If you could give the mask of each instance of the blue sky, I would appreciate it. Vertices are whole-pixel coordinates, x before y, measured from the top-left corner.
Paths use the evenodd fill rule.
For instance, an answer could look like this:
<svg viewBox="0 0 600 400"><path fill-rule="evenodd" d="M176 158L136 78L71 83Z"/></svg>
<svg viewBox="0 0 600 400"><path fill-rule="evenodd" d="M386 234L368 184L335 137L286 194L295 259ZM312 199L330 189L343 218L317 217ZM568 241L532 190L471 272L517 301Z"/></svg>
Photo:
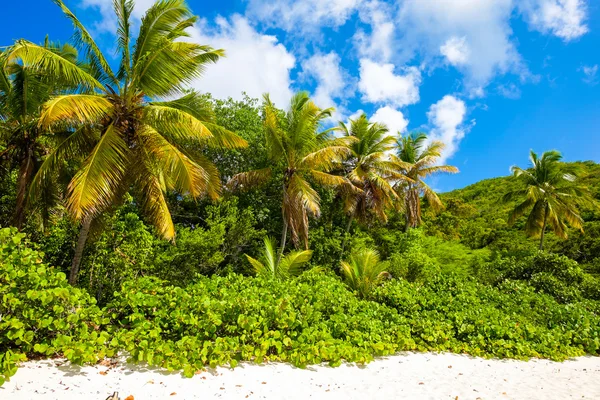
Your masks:
<svg viewBox="0 0 600 400"><path fill-rule="evenodd" d="M195 40L227 50L228 57L209 69L194 87L220 97L240 98L243 90L255 98L268 91L282 108L295 90L309 90L319 105L337 107L336 119L346 120L361 110L373 119L386 123L403 134L413 130L422 130L447 143L445 161L460 168L461 174L437 178L431 183L440 191L462 187L482 179L507 174L511 164L526 166L529 149L539 152L555 148L563 152L566 160L600 160L600 3L592 0L401 0L394 1L362 0L277 0L215 1L187 0L201 20L191 33ZM67 41L72 33L71 26L51 0L22 0L2 5L7 19L0 27L0 43L5 46L18 37L41 43L47 33L51 39ZM111 0L67 0L66 4L89 26L100 45L112 54L114 46ZM137 0L135 15L139 19L153 0Z"/></svg>

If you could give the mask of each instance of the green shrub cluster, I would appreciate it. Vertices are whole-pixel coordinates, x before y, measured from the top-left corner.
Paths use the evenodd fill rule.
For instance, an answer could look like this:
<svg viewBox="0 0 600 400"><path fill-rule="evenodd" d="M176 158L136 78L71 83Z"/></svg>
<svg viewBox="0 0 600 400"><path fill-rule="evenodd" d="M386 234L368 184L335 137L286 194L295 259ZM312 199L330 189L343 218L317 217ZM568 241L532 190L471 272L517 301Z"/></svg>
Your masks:
<svg viewBox="0 0 600 400"><path fill-rule="evenodd" d="M89 363L124 352L134 361L171 370L181 370L188 377L206 366L224 365L234 367L241 361L285 361L301 367L323 362L336 366L343 361L366 363L375 357L405 350L460 352L478 356L519 358L544 357L559 360L587 353L597 355L600 351L600 319L597 308L591 301L561 303L552 296L517 278L529 273L514 266L504 271L505 277L497 286L485 285L457 274L440 274L413 282L401 278L386 282L365 299L359 299L335 274L319 269L308 271L296 278L284 281L231 274L224 276L200 277L188 286L180 287L154 277L144 277L124 282L104 309L100 309L86 292L67 285L64 274L43 264L41 253L30 248L24 237L13 229L0 229L0 380L4 380L15 372L18 362L31 357L63 356L75 363ZM550 274L554 259L545 259L545 267L531 276L579 276L576 271Z"/></svg>
<svg viewBox="0 0 600 400"><path fill-rule="evenodd" d="M236 365L241 361L285 361L301 367L322 362L338 365L344 360L365 363L377 356L415 348L407 324L394 310L374 302L360 300L350 293L337 277L317 271L309 271L293 281L280 281L230 275L226 277L201 278L198 282L184 289L166 285L157 279L144 279L126 285L107 309L116 325L122 328L114 337L135 360L173 370L182 369L188 376L207 365Z"/></svg>
<svg viewBox="0 0 600 400"><path fill-rule="evenodd" d="M30 248L25 236L14 229L2 228L0 234L0 383L16 372L16 363L24 359L26 355L30 357L62 355L74 363L92 362L114 354L106 346L109 334L104 327L108 320L86 291L68 285L64 274L56 271L42 262L42 254Z"/></svg>
<svg viewBox="0 0 600 400"><path fill-rule="evenodd" d="M600 347L600 318L584 304L560 304L550 296L538 293L527 284L515 281L506 281L497 288L484 285L461 277L441 275L421 285L397 280L375 291L373 300L393 308L409 322L412 338L420 351L448 351L483 356L518 358L540 357L558 360L587 353L598 354Z"/></svg>
<svg viewBox="0 0 600 400"><path fill-rule="evenodd" d="M560 303L568 303L581 301L587 299L596 301L600 299L600 279L586 273L577 262L565 256L544 252L537 251L531 255L518 257L498 257L474 268L475 275L484 282L497 285L508 280L513 280L525 282L539 292L547 294L553 297Z"/></svg>

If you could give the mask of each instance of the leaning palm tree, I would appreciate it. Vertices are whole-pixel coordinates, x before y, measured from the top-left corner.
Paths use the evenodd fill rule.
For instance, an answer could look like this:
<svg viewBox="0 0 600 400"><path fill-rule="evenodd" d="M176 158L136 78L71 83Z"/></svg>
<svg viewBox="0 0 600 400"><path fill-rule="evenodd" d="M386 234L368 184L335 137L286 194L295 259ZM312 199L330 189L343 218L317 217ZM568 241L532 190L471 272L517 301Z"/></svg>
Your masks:
<svg viewBox="0 0 600 400"><path fill-rule="evenodd" d="M275 172L280 172L283 197L282 205L283 227L280 248L280 258L285 246L289 229L293 241L297 246L301 239L308 250L308 222L309 215L316 217L320 215L320 198L310 181L329 186L338 186L348 182L345 178L327 173L336 167L349 154L348 143L352 141L347 138L330 138L331 129L318 133L321 122L331 116L331 109L321 109L314 104L306 92L300 92L292 97L289 111L283 117L272 103L268 95L265 95L265 106L264 113L267 145L273 166L258 170L236 174L229 182L229 187L242 189L251 187L268 181Z"/></svg>
<svg viewBox="0 0 600 400"><path fill-rule="evenodd" d="M30 64L8 56L8 52L3 52L0 57L0 139L4 144L4 148L0 155L0 163L6 171L17 170L17 179L16 202L12 220L13 225L21 229L25 220L28 190L44 156L50 151L50 147L57 140L70 132L57 132L51 136L49 130L39 124L40 113L43 104L53 96L68 90L75 90L76 86L70 85L47 74ZM52 43L46 39L43 48L70 63L77 63L77 50L71 46ZM51 205L56 198L55 194L56 185L51 185L45 190L46 197L41 205ZM48 208L44 207L44 213L47 217Z"/></svg>
<svg viewBox="0 0 600 400"><path fill-rule="evenodd" d="M248 260L254 269L257 275L268 276L280 280L285 280L298 275L302 272L302 268L310 259L312 255L312 250L293 251L282 257L278 257L273 238L264 237L264 248L259 261L245 254Z"/></svg>
<svg viewBox="0 0 600 400"><path fill-rule="evenodd" d="M119 69L115 72L86 29L61 0L54 0L74 25L76 42L86 54L90 68L84 68L32 43L20 40L9 50L8 57L33 65L54 77L78 84L79 92L55 97L44 105L40 120L40 126L50 129L69 127L74 132L48 156L34 179L31 192L33 197L54 172L58 159L78 153L82 143L92 142L94 146L69 184L66 205L71 215L82 224L69 279L75 284L84 247L92 220L110 207L121 202L126 192L131 192L148 220L164 239L174 239L175 231L164 192L169 188L196 198L206 193L213 198L219 195L220 181L216 167L196 150L202 145L245 146L245 141L216 125L211 106L198 93L189 92L182 97L175 97L185 91L185 86L201 75L207 63L215 63L224 51L182 40L189 36L187 31L197 20L183 0L160 0L150 7L143 18L135 42L131 30L131 15L135 4L130 0L114 0L114 9L118 25L117 42L120 58Z"/></svg>
<svg viewBox="0 0 600 400"><path fill-rule="evenodd" d="M530 209L525 227L526 235L540 238L539 249L543 250L545 232L548 226L557 236L567 239L567 225L583 231L583 221L578 210L578 204L592 204L592 194L577 182L577 170L574 166L561 163L562 155L556 150L544 152L540 158L534 151L530 152L531 169L525 170L513 165L511 170L515 179L519 182L521 187L517 190L506 193L504 201L512 201L518 199L525 199L510 212L508 222L512 224Z"/></svg>
<svg viewBox="0 0 600 400"><path fill-rule="evenodd" d="M374 249L364 248L352 253L348 261L341 261L341 271L345 282L347 286L358 294L362 298L366 298L374 288L385 280L392 277L385 269L385 264L380 261L379 253Z"/></svg>
<svg viewBox="0 0 600 400"><path fill-rule="evenodd" d="M427 135L423 133L415 133L398 139L396 146L398 155L394 158L402 165L400 171L406 178L395 185L395 189L405 200L406 229L418 227L421 222L421 208L420 199L423 195L435 212L443 209L443 205L437 194L422 180L428 176L437 173L457 173L458 169L453 166L442 166L436 165L445 146L441 141L429 141Z"/></svg>

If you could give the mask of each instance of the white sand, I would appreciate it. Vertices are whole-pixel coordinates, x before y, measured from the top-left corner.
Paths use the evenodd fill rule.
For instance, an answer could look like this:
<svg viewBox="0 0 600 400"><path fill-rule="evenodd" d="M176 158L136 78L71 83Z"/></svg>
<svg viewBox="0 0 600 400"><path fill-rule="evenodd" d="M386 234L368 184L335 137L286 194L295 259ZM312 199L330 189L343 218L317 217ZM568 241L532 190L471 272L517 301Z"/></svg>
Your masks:
<svg viewBox="0 0 600 400"><path fill-rule="evenodd" d="M19 370L0 390L0 400L54 399L103 400L114 391L118 391L122 400L131 395L137 400L158 399L204 399L208 398L249 399L450 399L600 399L600 357L583 357L561 363L538 359L525 362L509 360L488 360L453 354L406 353L376 360L364 367L346 365L336 368L318 366L303 370L279 363L264 365L242 364L234 370L224 368L200 373L188 380L179 374L162 372L133 365L75 367L55 361L26 362Z"/></svg>

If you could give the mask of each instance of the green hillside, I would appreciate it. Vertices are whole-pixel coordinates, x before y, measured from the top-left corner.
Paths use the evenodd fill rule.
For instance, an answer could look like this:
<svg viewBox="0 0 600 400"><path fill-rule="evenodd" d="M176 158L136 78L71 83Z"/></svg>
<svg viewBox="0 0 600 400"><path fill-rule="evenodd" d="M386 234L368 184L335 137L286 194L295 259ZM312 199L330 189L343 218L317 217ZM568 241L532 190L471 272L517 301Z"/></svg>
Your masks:
<svg viewBox="0 0 600 400"><path fill-rule="evenodd" d="M447 240L457 241L471 249L481 249L486 248L497 251L509 252L534 250L537 245L537 239L527 238L524 232L525 217L523 217L512 226L508 225L507 220L510 210L515 206L515 202L503 202L504 194L517 188L518 183L511 176L483 180L467 187L440 195L447 207L444 211L436 216L429 209L426 213L424 228L428 235ZM600 257L600 212L596 209L582 209L582 216L585 222L583 234L576 230L570 230L568 239L564 241L548 233L547 249L553 252L564 254L581 263L593 265L595 259ZM571 163L580 169L580 181L590 189L596 199L600 199L600 165L591 161Z"/></svg>

